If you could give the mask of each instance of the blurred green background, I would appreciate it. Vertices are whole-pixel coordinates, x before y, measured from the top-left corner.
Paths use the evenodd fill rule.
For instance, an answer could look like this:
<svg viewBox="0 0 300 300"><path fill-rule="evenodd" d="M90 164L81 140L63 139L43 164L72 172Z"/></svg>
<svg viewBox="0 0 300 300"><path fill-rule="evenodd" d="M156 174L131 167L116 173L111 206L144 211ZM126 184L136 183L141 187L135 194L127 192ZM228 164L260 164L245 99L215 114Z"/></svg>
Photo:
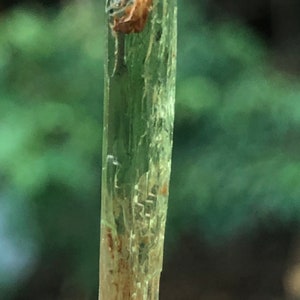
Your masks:
<svg viewBox="0 0 300 300"><path fill-rule="evenodd" d="M283 12L269 23L268 14L257 1L242 5L229 1L189 0L179 4L177 99L172 174L166 237L164 269L161 284L161 299L201 299L205 300L242 299L300 299L300 265L300 237L299 232L300 210L300 104L299 56L296 51L300 49L299 20L292 18L294 12L300 11L300 5L294 2L294 7L284 10L274 4L273 10ZM0 9L0 299L11 300L97 299L99 242L103 81L104 35L104 10L102 1L87 0L64 2L4 1ZM289 19L290 27L279 20Z"/></svg>

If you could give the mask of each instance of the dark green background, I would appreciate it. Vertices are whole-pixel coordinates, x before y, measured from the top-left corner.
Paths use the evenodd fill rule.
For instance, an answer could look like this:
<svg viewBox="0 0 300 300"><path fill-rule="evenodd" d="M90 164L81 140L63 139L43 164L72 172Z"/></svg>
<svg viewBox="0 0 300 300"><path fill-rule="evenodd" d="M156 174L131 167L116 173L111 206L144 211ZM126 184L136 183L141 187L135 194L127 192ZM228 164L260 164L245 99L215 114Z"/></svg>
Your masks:
<svg viewBox="0 0 300 300"><path fill-rule="evenodd" d="M214 1L179 3L177 99L172 174L165 251L165 263L161 286L162 299L285 299L288 289L284 284L293 248L297 239L300 216L300 88L296 56L297 44L274 33L268 26L267 21L259 23L255 18ZM0 287L0 298L9 300L46 299L97 299L100 201L104 39L103 28L103 6L90 1L75 4L15 6L8 9L3 5L0 17ZM297 23L293 27L296 33Z"/></svg>

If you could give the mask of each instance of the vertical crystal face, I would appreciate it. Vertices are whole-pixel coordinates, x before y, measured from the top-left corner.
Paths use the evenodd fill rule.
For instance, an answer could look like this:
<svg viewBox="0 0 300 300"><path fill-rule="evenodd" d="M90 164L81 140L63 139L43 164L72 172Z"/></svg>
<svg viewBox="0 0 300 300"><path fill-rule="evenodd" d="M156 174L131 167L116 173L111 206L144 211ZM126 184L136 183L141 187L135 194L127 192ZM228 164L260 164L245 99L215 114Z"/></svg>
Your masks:
<svg viewBox="0 0 300 300"><path fill-rule="evenodd" d="M123 40L123 69L119 72L113 72L117 52L116 47L115 36L108 32L108 61L106 67L106 77L102 189L101 243L100 266L100 296L105 300L109 294L109 299L158 299L160 273L162 268L163 246L169 188L174 111L175 87L176 33L176 10L174 1L160 0L154 6L148 29L137 35L127 35Z"/></svg>

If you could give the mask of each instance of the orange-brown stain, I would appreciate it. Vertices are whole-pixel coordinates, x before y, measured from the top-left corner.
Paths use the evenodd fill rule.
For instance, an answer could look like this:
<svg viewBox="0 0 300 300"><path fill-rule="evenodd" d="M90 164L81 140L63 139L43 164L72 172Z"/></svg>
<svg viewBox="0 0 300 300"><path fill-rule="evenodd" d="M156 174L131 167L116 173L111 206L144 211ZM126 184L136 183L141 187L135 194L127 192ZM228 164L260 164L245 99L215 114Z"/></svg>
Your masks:
<svg viewBox="0 0 300 300"><path fill-rule="evenodd" d="M159 192L160 195L164 196L168 196L169 192L169 187L168 183L164 183L160 189Z"/></svg>
<svg viewBox="0 0 300 300"><path fill-rule="evenodd" d="M141 32L144 28L150 11L152 7L152 0L135 0L134 3L125 8L124 13L121 17L115 16L114 17L112 28L115 32L119 32L127 34L133 33L137 33Z"/></svg>

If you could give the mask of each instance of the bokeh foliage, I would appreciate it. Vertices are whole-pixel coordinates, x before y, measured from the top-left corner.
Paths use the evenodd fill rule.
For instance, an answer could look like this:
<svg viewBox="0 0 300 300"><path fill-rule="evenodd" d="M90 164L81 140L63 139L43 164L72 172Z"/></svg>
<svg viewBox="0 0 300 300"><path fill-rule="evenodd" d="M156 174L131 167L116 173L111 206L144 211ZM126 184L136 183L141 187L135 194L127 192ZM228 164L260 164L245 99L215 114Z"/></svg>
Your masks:
<svg viewBox="0 0 300 300"><path fill-rule="evenodd" d="M102 6L96 5L87 2L83 5L68 6L60 12L53 12L50 16L42 12L17 9L2 18L0 28L0 98L1 114L0 135L1 142L0 153L0 165L3 191L13 191L17 196L5 197L9 202L14 219L8 219L8 228L14 228L16 223L20 222L22 214L19 209L21 205L27 207L26 220L22 220L23 233L20 238L11 233L10 251L29 243L28 249L34 250L33 256L22 252L18 255L24 258L19 271L12 274L12 279L18 279L19 273L31 275L40 264L48 261L50 274L57 267L56 262L61 260L60 269L70 281L69 285L84 284L88 290L97 286L99 237L101 132L103 81L103 29ZM18 262L17 258L8 268L13 270ZM27 229L32 222L31 231Z"/></svg>
<svg viewBox="0 0 300 300"><path fill-rule="evenodd" d="M181 205L170 205L170 219L174 218L174 226L180 226L186 230L200 229L209 239L217 241L221 238L227 237L240 231L250 231L259 222L271 223L275 220L286 224L298 222L300 214L300 162L299 157L300 113L300 87L298 78L291 78L275 70L268 60L268 53L261 41L243 25L236 22L228 21L209 23L202 15L182 10L187 16L182 18L179 27L179 42L177 104L173 174L173 183L172 197L181 201Z"/></svg>
<svg viewBox="0 0 300 300"><path fill-rule="evenodd" d="M6 300L10 286L17 290L13 284L18 280L19 287L44 264L53 264L53 268L60 266L61 280L66 285L94 295L97 288L99 230L102 111L104 34L103 29L103 7L87 0L80 4L67 5L63 10L49 14L36 10L16 9L0 19L0 165L1 187L0 193L3 222L0 239L16 252L9 267L0 262L0 284L5 286ZM196 236L204 234L210 241L218 241L240 232L250 232L259 221L272 225L273 219L283 223L298 222L300 214L300 161L299 157L300 113L300 87L298 78L291 78L275 70L268 60L268 52L261 41L241 23L229 21L210 22L205 16L205 5L195 8L191 5L179 3L179 14L177 102L172 175L167 231L167 253L172 254L168 249L168 242L175 241L186 231ZM9 281L6 268L13 270ZM9 251L1 244L0 252ZM24 251L15 251L23 247Z"/></svg>

